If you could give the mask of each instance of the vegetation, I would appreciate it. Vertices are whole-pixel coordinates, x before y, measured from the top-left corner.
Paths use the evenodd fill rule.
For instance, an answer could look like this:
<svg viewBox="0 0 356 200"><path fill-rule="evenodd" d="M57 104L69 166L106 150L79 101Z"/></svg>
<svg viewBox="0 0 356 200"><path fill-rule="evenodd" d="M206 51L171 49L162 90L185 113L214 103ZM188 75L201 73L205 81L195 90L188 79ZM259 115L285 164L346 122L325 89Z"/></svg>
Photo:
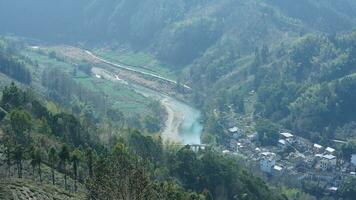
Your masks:
<svg viewBox="0 0 356 200"><path fill-rule="evenodd" d="M231 136L226 130L233 125L245 129L246 134L257 133L257 141L263 146L275 145L278 141L278 131L286 129L297 135L324 146L331 146L335 139L343 141L337 146L339 155L347 161L356 150L356 92L356 30L356 4L354 0L323 1L307 0L114 0L105 1L89 0L65 0L55 3L45 0L29 1L14 0L0 3L0 33L11 33L95 50L102 57L148 72L177 80L177 91L182 91L181 83L189 85L193 90L184 94L186 100L192 102L202 111L204 126L203 142L213 144L213 148L205 152L194 153L187 147L176 147L162 144L162 140L151 133L158 133L163 125L164 111L159 103L136 93L132 88L93 77L94 64L80 61L74 64L50 48L38 49L25 48L23 43L0 38L0 86L4 87L0 107L0 140L3 168L8 179L13 185L14 173L20 179L30 178L38 182L49 180L52 185L96 199L172 199L313 199L308 195L298 190L285 188L271 189L244 169L239 159L221 155L213 150L217 146L226 145ZM344 179L335 198L350 199L354 197L354 179ZM303 187L310 191L320 190L311 182L303 182ZM22 88L32 87L36 93L31 90L23 91L13 84L8 84L13 80ZM4 193L0 182L0 199ZM38 43L29 39L28 43Z"/></svg>
<svg viewBox="0 0 356 200"><path fill-rule="evenodd" d="M16 99L23 99L20 103L16 101L6 103L8 113L1 123L1 129L5 131L4 139L0 144L8 150L4 153L11 155L3 161L11 171L15 162L19 180L25 178L30 173L33 180L43 181L57 186L64 179L63 189L68 191L85 193L89 198L122 199L204 199L208 198L227 199L237 198L252 199L282 199L278 194L273 194L263 181L248 173L237 160L222 155L214 151L210 150L195 153L187 146L182 148L164 147L161 140L146 136L135 130L121 131L117 138L116 143L110 148L103 147L99 140L95 140L101 133L89 129L97 130L95 124L91 127L83 126L81 122L71 114L63 113L54 114L49 111L35 98L28 99L20 97L26 93L19 89L13 84L3 91L3 97L9 91L17 91L11 95ZM36 121L43 118L47 120L50 131L44 133L38 132ZM11 173L7 173L7 179L12 178ZM49 167L48 176L43 174ZM71 187L68 183L68 179L73 183ZM33 170L27 171L29 165ZM6 102L3 98L2 102Z"/></svg>
<svg viewBox="0 0 356 200"><path fill-rule="evenodd" d="M28 69L24 63L16 56L16 49L10 45L14 45L12 44L7 44L7 46L4 46L0 45L0 72L22 83L26 84L30 84L32 80L31 79L31 75Z"/></svg>

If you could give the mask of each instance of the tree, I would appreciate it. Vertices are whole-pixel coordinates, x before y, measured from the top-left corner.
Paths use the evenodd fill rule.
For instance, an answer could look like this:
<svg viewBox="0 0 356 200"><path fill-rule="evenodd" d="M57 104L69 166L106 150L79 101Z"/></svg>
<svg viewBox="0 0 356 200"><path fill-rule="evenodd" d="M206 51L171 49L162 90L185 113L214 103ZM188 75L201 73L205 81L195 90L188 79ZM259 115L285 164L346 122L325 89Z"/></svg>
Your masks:
<svg viewBox="0 0 356 200"><path fill-rule="evenodd" d="M63 171L64 175L65 185L65 189L67 189L67 171L66 167L68 160L69 162L70 155L68 147L65 145L64 144L61 148L60 153L59 151L58 156L60 160L60 166Z"/></svg>
<svg viewBox="0 0 356 200"><path fill-rule="evenodd" d="M41 165L43 161L43 154L40 148L37 148L35 151L35 162L38 168L38 172L40 180L41 183L42 181L42 172Z"/></svg>
<svg viewBox="0 0 356 200"><path fill-rule="evenodd" d="M95 163L93 177L87 180L88 196L93 199L119 199L117 200L134 199L140 200L147 199L152 199L152 186L149 177L146 172L146 166L141 159L129 154L129 152L123 144L117 144L109 155L100 157L98 161Z"/></svg>
<svg viewBox="0 0 356 200"><path fill-rule="evenodd" d="M58 158L57 156L56 149L53 147L51 147L48 154L49 162L51 168L52 184L55 185L55 175L54 171L55 167L55 163L56 163Z"/></svg>
<svg viewBox="0 0 356 200"><path fill-rule="evenodd" d="M26 131L30 131L31 129L32 123L30 114L23 110L15 109L10 112L10 119L11 127L15 134L15 141L21 144L27 144L29 140L29 139L28 135L26 138L25 133Z"/></svg>
<svg viewBox="0 0 356 200"><path fill-rule="evenodd" d="M18 174L18 178L22 178L22 172L23 166L22 164L23 160L24 150L22 146L20 145L16 145L14 152L14 161L15 159Z"/></svg>
<svg viewBox="0 0 356 200"><path fill-rule="evenodd" d="M10 175L11 166L12 164L12 155L13 143L12 145L10 137L6 136L3 139L3 141L5 149L4 156L5 154L5 160L7 167L6 171L7 175Z"/></svg>
<svg viewBox="0 0 356 200"><path fill-rule="evenodd" d="M262 145L265 146L272 145L276 145L278 141L279 137L278 132L278 127L271 122L267 120L259 120L256 125L256 130L258 134L258 138Z"/></svg>
<svg viewBox="0 0 356 200"><path fill-rule="evenodd" d="M347 144L343 144L341 148L341 154L344 159L350 161L351 157L352 154L356 152L356 140L349 140Z"/></svg>
<svg viewBox="0 0 356 200"><path fill-rule="evenodd" d="M7 110L10 110L11 108L18 107L23 104L23 94L13 82L12 82L10 86L6 86L2 93L3 93L2 95L1 106Z"/></svg>
<svg viewBox="0 0 356 200"><path fill-rule="evenodd" d="M356 186L355 188L356 182L356 178L352 177L348 178L346 178L343 180L339 189L340 193L343 198L343 199L347 200L351 200L355 198L356 194Z"/></svg>
<svg viewBox="0 0 356 200"><path fill-rule="evenodd" d="M32 174L34 177L35 173L36 161L35 154L36 148L35 146L31 146L30 151L29 149L30 160L30 164L32 168Z"/></svg>
<svg viewBox="0 0 356 200"><path fill-rule="evenodd" d="M89 147L86 151L86 157L88 172L90 179L93 175L93 152L91 148Z"/></svg>
<svg viewBox="0 0 356 200"><path fill-rule="evenodd" d="M78 166L80 161L80 157L81 153L80 150L77 149L73 151L71 157L72 166L74 178L74 189L76 193L77 190L77 186L78 170Z"/></svg>

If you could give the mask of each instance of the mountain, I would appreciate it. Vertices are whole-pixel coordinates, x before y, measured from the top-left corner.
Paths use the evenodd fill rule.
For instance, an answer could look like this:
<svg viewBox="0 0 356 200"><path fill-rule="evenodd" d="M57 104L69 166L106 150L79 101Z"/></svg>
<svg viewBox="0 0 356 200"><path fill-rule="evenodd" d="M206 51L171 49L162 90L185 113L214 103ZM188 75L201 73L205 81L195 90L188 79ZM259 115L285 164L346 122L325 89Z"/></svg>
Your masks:
<svg viewBox="0 0 356 200"><path fill-rule="evenodd" d="M271 44L284 41L309 31L332 33L349 30L355 23L355 4L352 0L330 1L317 1L305 0L301 1L259 0L181 0L174 1L154 0L118 0L104 1L92 0L88 1L80 0L74 2L69 0L57 1L40 0L33 2L24 2L20 0L9 1L1 0L0 5L0 33L10 33L35 38L56 41L99 43L127 43L136 49L140 50L148 48L156 53L157 57L173 65L184 66L192 63L195 59L199 58L210 49L216 47L227 46L238 54L245 54L253 52L256 46L260 46L264 43Z"/></svg>

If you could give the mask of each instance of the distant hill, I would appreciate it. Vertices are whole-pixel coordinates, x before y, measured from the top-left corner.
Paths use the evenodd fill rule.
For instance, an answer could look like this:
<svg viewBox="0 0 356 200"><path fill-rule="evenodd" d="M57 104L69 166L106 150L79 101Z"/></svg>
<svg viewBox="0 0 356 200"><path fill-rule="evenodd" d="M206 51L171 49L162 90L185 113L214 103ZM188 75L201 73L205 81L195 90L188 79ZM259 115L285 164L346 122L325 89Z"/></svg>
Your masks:
<svg viewBox="0 0 356 200"><path fill-rule="evenodd" d="M314 1L310 0L295 1L291 0L180 0L173 1L157 0L112 0L108 1L82 0L73 1L69 0L55 1L42 0L32 1L13 0L0 2L0 32L14 34L48 40L72 42L84 41L94 44L116 41L120 43L128 43L137 49L149 48L155 52L159 58L174 65L186 65L191 63L212 47L228 46L241 54L253 52L255 47L267 43L280 42L303 33L312 31L332 33L349 30L355 23L356 3L351 0L341 0L337 1L325 0Z"/></svg>

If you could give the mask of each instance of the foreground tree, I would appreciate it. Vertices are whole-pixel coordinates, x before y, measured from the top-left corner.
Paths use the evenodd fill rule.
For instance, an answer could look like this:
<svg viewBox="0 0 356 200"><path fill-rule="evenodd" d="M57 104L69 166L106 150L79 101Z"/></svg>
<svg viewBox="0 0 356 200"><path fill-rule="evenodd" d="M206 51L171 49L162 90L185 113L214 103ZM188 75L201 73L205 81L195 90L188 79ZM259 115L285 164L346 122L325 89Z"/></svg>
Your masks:
<svg viewBox="0 0 356 200"><path fill-rule="evenodd" d="M9 177L11 174L12 157L12 152L13 146L11 142L10 137L6 136L5 136L3 140L4 145L5 149L4 153L5 157L5 162L7 167L6 168L6 173Z"/></svg>
<svg viewBox="0 0 356 200"><path fill-rule="evenodd" d="M78 167L80 160L80 156L81 152L77 149L72 152L72 154L71 159L73 172L74 178L74 191L77 192L77 187L78 171Z"/></svg>
<svg viewBox="0 0 356 200"><path fill-rule="evenodd" d="M18 174L18 178L22 178L23 160L24 151L22 146L18 145L15 147L14 154L14 159L16 163L17 172Z"/></svg>
<svg viewBox="0 0 356 200"><path fill-rule="evenodd" d="M95 163L93 177L88 180L87 185L89 198L94 199L115 199L119 200L134 199L139 200L150 199L154 199L153 196L151 182L146 172L145 165L138 159L129 154L126 148L121 144L117 144L111 154L105 157L102 157Z"/></svg>
<svg viewBox="0 0 356 200"><path fill-rule="evenodd" d="M92 178L93 174L93 152L91 148L89 147L86 151L86 159L88 171L89 177Z"/></svg>
<svg viewBox="0 0 356 200"><path fill-rule="evenodd" d="M60 160L60 166L63 171L64 175L65 187L66 190L67 188L67 162L69 161L70 155L68 147L65 145L63 145L59 153L58 152L58 156Z"/></svg>
<svg viewBox="0 0 356 200"><path fill-rule="evenodd" d="M55 168L55 164L57 161L57 157L58 159L56 149L53 147L51 147L48 154L49 163L51 168L51 172L52 184L55 185L55 174L54 172Z"/></svg>
<svg viewBox="0 0 356 200"><path fill-rule="evenodd" d="M38 147L35 151L35 162L38 168L38 171L40 182L42 182L42 170L41 165L43 161L43 154L41 149L39 148Z"/></svg>
<svg viewBox="0 0 356 200"><path fill-rule="evenodd" d="M29 135L26 136L25 133L30 131L31 129L32 123L30 114L25 111L17 109L15 109L10 112L10 119L11 127L15 134L15 141L18 143L23 144L27 144L29 141Z"/></svg>

